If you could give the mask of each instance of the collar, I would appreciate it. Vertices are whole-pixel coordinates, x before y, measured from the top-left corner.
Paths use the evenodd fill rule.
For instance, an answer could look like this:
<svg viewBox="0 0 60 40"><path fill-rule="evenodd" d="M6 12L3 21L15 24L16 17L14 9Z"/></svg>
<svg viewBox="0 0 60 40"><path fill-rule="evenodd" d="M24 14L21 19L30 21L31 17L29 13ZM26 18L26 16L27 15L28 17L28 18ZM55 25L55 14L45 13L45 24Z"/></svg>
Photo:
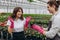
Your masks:
<svg viewBox="0 0 60 40"><path fill-rule="evenodd" d="M59 11L58 11L52 16L55 16L59 14Z"/></svg>

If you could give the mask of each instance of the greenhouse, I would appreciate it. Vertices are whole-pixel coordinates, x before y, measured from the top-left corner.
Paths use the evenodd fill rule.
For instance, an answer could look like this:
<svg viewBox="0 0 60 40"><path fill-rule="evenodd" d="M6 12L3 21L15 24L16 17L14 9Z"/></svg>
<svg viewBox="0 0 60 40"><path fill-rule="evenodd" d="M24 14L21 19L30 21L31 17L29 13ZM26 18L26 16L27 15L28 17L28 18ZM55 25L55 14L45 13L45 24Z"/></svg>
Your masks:
<svg viewBox="0 0 60 40"><path fill-rule="evenodd" d="M60 20L59 22L60 16L59 18L60 14L59 15L60 11L60 5L59 7L60 3L60 0L0 0L0 40L60 40L60 35L59 37L60 33L60 30L59 25L60 27L59 23L60 25ZM57 35L59 36L56 36Z"/></svg>

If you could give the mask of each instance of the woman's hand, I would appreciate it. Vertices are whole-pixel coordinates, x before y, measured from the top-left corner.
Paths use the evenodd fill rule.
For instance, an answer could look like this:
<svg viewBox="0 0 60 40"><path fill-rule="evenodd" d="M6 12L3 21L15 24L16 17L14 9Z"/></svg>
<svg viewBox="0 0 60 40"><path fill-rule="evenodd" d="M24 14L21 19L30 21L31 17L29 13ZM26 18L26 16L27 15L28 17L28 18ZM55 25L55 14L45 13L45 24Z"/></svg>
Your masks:
<svg viewBox="0 0 60 40"><path fill-rule="evenodd" d="M45 32L44 30L43 35L45 35L46 31Z"/></svg>
<svg viewBox="0 0 60 40"><path fill-rule="evenodd" d="M8 28L8 32L11 34L13 32L13 28L12 30L9 26Z"/></svg>
<svg viewBox="0 0 60 40"><path fill-rule="evenodd" d="M46 31L49 29L47 28L42 28Z"/></svg>
<svg viewBox="0 0 60 40"><path fill-rule="evenodd" d="M24 31L28 30L27 29L27 27L24 27Z"/></svg>
<svg viewBox="0 0 60 40"><path fill-rule="evenodd" d="M29 17L26 17L26 21L24 27L24 31L26 31L28 27L29 23L31 19L31 16L27 16Z"/></svg>

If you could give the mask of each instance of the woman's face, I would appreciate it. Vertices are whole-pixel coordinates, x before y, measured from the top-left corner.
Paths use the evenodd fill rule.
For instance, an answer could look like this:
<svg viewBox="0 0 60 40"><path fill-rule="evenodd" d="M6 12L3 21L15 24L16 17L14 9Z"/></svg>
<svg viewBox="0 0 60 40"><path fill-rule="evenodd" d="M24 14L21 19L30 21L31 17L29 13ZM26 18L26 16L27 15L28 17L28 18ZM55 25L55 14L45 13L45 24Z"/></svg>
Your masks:
<svg viewBox="0 0 60 40"><path fill-rule="evenodd" d="M22 14L22 12L20 8L16 15L17 18L20 18Z"/></svg>
<svg viewBox="0 0 60 40"><path fill-rule="evenodd" d="M49 12L52 13L55 11L55 7L54 6L50 6L48 3L47 7Z"/></svg>

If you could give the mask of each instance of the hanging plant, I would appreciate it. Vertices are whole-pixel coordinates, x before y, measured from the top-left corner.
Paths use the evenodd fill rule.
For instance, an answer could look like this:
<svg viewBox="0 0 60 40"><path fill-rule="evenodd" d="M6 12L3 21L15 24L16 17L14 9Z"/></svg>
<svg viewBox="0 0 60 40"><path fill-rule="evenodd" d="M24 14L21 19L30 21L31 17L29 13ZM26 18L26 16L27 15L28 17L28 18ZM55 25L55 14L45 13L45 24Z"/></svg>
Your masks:
<svg viewBox="0 0 60 40"><path fill-rule="evenodd" d="M28 0L26 1L33 2L33 0L32 0Z"/></svg>

